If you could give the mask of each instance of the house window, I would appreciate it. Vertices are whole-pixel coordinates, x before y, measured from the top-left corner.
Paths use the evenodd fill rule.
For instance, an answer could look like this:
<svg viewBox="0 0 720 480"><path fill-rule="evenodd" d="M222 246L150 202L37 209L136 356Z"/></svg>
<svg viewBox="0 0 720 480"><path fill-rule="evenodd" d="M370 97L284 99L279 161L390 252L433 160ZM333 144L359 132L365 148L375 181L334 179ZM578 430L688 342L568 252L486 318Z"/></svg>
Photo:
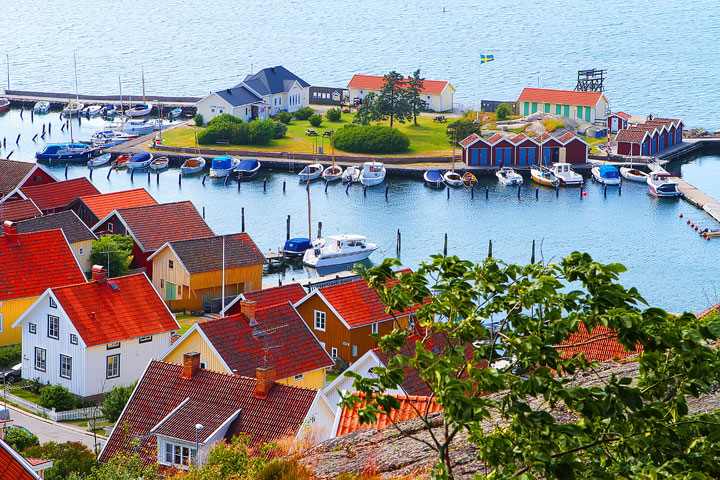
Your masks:
<svg viewBox="0 0 720 480"><path fill-rule="evenodd" d="M304 374L299 374L294 376L294 381L297 382L303 381L305 377L304 378Z"/></svg>
<svg viewBox="0 0 720 480"><path fill-rule="evenodd" d="M48 315L48 330L47 337L55 339L59 339L59 318L55 316Z"/></svg>
<svg viewBox="0 0 720 480"><path fill-rule="evenodd" d="M113 342L115 343L110 343L106 345L106 349L108 350L120 348L120 342Z"/></svg>
<svg viewBox="0 0 720 480"><path fill-rule="evenodd" d="M214 114L215 110L214 108L213 108L211 108L211 112L213 112Z"/></svg>
<svg viewBox="0 0 720 480"><path fill-rule="evenodd" d="M34 364L35 369L44 372L46 371L46 350L39 347L35 347L35 366Z"/></svg>
<svg viewBox="0 0 720 480"><path fill-rule="evenodd" d="M173 269L174 268L174 264L173 260L168 260L168 267L169 269Z"/></svg>
<svg viewBox="0 0 720 480"><path fill-rule="evenodd" d="M326 327L326 313L324 312L315 310L314 313L314 323L315 329L321 331L325 331Z"/></svg>
<svg viewBox="0 0 720 480"><path fill-rule="evenodd" d="M106 377L107 379L119 377L119 367L120 355L116 354L107 356L106 361Z"/></svg>
<svg viewBox="0 0 720 480"><path fill-rule="evenodd" d="M82 256L84 255L84 251L82 247L79 247L79 255Z"/></svg>
<svg viewBox="0 0 720 480"><path fill-rule="evenodd" d="M55 301L51 296L49 299L49 306L52 308L57 308L57 305Z"/></svg>
<svg viewBox="0 0 720 480"><path fill-rule="evenodd" d="M150 336L144 336L139 338L139 343L147 343L151 342L153 338L152 335L148 335Z"/></svg>
<svg viewBox="0 0 720 480"><path fill-rule="evenodd" d="M164 279L160 279L160 288L163 289L164 289Z"/></svg>
<svg viewBox="0 0 720 480"><path fill-rule="evenodd" d="M39 176L33 176L33 182L39 182L41 181L41 177Z"/></svg>
<svg viewBox="0 0 720 480"><path fill-rule="evenodd" d="M207 368L207 364L206 361L201 361L200 364L200 368L205 369Z"/></svg>
<svg viewBox="0 0 720 480"><path fill-rule="evenodd" d="M177 288L177 296L180 297L182 296L182 291L183 287L182 285L178 285Z"/></svg>
<svg viewBox="0 0 720 480"><path fill-rule="evenodd" d="M333 347L331 349L331 356L333 359L337 359L338 357L338 352L337 348Z"/></svg>
<svg viewBox="0 0 720 480"><path fill-rule="evenodd" d="M353 357L357 357L358 352L357 345L353 345L352 348L352 355Z"/></svg>
<svg viewBox="0 0 720 480"><path fill-rule="evenodd" d="M28 325L29 329L29 333L34 334L36 334L37 327L35 323L29 323Z"/></svg>
<svg viewBox="0 0 720 480"><path fill-rule="evenodd" d="M378 334L379 328L379 323L377 322L372 324L371 325L371 333L374 334Z"/></svg>
<svg viewBox="0 0 720 480"><path fill-rule="evenodd" d="M189 466L191 462L191 457L195 457L196 453L195 449L185 446L169 443L165 443L165 463L181 466Z"/></svg>
<svg viewBox="0 0 720 480"><path fill-rule="evenodd" d="M60 377L68 379L71 379L72 369L72 358L68 356L60 354Z"/></svg>
<svg viewBox="0 0 720 480"><path fill-rule="evenodd" d="M108 223L108 230L109 232L113 232L114 230L114 224L110 223Z"/></svg>
<svg viewBox="0 0 720 480"><path fill-rule="evenodd" d="M78 339L77 335L73 334L70 334L70 343L74 345L77 345L78 343Z"/></svg>

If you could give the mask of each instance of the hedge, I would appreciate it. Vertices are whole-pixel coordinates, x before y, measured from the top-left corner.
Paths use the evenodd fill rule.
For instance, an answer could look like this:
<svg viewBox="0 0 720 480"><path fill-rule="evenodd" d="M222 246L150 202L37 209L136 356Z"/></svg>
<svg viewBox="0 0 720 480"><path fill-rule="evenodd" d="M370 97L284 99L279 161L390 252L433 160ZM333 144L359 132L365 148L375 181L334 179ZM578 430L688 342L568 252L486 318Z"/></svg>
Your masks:
<svg viewBox="0 0 720 480"><path fill-rule="evenodd" d="M381 125L374 125L366 126L351 124L337 130L334 136L334 146L341 150L354 153L397 153L406 151L410 145L410 141L407 135L396 129Z"/></svg>

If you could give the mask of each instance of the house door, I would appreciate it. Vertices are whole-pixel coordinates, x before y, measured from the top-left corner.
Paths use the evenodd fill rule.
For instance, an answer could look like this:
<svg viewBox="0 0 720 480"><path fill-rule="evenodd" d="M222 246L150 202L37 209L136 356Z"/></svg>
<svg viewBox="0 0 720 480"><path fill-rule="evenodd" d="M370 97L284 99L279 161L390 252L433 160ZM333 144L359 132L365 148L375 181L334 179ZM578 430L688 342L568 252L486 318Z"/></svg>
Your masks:
<svg viewBox="0 0 720 480"><path fill-rule="evenodd" d="M611 120L611 132L613 133L617 133L619 127L618 124L618 118L614 117Z"/></svg>
<svg viewBox="0 0 720 480"><path fill-rule="evenodd" d="M536 150L535 148L529 148L531 149L527 149L528 153L527 164L531 165L535 164Z"/></svg>
<svg viewBox="0 0 720 480"><path fill-rule="evenodd" d="M176 299L176 285L172 283L168 282L164 282L166 283L166 300L170 301Z"/></svg>
<svg viewBox="0 0 720 480"><path fill-rule="evenodd" d="M252 106L251 107L251 117L254 118L258 117L258 106L254 105Z"/></svg>
<svg viewBox="0 0 720 480"><path fill-rule="evenodd" d="M518 152L518 165L523 165L527 164L527 159L528 149L524 148L520 148Z"/></svg>

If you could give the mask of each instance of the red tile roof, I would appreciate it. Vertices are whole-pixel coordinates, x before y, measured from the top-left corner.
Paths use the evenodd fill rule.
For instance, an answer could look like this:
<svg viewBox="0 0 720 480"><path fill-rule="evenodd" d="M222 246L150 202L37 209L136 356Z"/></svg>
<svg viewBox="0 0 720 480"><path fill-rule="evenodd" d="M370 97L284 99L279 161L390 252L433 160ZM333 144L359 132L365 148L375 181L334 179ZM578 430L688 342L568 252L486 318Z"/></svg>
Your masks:
<svg viewBox="0 0 720 480"><path fill-rule="evenodd" d="M467 147L472 144L476 141L481 138L478 134L474 133L459 142L459 144L463 147Z"/></svg>
<svg viewBox="0 0 720 480"><path fill-rule="evenodd" d="M203 424L203 429L198 438L203 443L222 425L237 415L238 410L235 406L204 400L189 398L175 411L153 428L153 433L191 442L195 441L196 432L195 425L199 423Z"/></svg>
<svg viewBox="0 0 720 480"><path fill-rule="evenodd" d="M30 175L35 169L40 167L37 163L20 161L5 159L0 159L0 200L8 194L20 186L24 179Z"/></svg>
<svg viewBox="0 0 720 480"><path fill-rule="evenodd" d="M151 195L143 188L134 189L97 195L81 197L82 201L87 207L99 220L104 218L116 209L123 208L128 208L152 205L157 205L157 203Z"/></svg>
<svg viewBox="0 0 720 480"><path fill-rule="evenodd" d="M202 238L215 236L212 231L190 201L178 202L130 208L117 209L117 214L123 221L129 232L143 252L152 252L156 250L167 242Z"/></svg>
<svg viewBox="0 0 720 480"><path fill-rule="evenodd" d="M18 244L11 244L6 233L0 236L0 292L0 301L38 296L48 288L84 282L85 278L61 230L51 230L17 235Z"/></svg>
<svg viewBox="0 0 720 480"><path fill-rule="evenodd" d="M32 465L8 444L4 440L0 439L0 480L35 480L39 478L32 468Z"/></svg>
<svg viewBox="0 0 720 480"><path fill-rule="evenodd" d="M229 439L242 433L251 436L251 446L255 447L263 443L289 436L296 436L306 417L317 394L316 390L276 384L272 386L267 398L262 399L254 397L255 379L200 369L191 379L181 378L183 366L159 361L152 361L139 383L100 456L100 461L105 462L120 453L130 453L135 449L131 441L137 438L140 442L139 454L146 464L157 463L156 437L148 434L159 422L189 397L197 408L186 412L185 419L188 424L202 423L213 407L219 405L232 410L242 409L241 414L230 424L225 438Z"/></svg>
<svg viewBox="0 0 720 480"><path fill-rule="evenodd" d="M380 321L384 321L393 317L386 312L386 307L382 302L378 294L361 278L349 282L320 288L317 290L351 328L362 327ZM398 312L398 316L405 316L415 311L417 306L410 311ZM410 272L406 269L400 273ZM396 282L391 280L391 284Z"/></svg>
<svg viewBox="0 0 720 480"><path fill-rule="evenodd" d="M265 263L265 257L247 233L226 235L168 242L190 274L222 270L223 237L224 238L225 260L225 268L233 268L254 265L261 265Z"/></svg>
<svg viewBox="0 0 720 480"><path fill-rule="evenodd" d="M648 132L645 128L631 127L629 128L620 130L615 138L615 142L634 143L641 143L645 137ZM649 133L652 135L652 132Z"/></svg>
<svg viewBox="0 0 720 480"><path fill-rule="evenodd" d="M0 229L2 229L3 222L7 220L12 221L20 221L41 216L42 212L37 207L31 199L24 199L22 200L18 200L0 203Z"/></svg>
<svg viewBox="0 0 720 480"><path fill-rule="evenodd" d="M383 76L376 76L355 74L349 83L347 88L352 88L374 90L380 90L384 87L385 81ZM424 94L441 94L444 89L449 85L449 82L445 81L424 80L422 92Z"/></svg>
<svg viewBox="0 0 720 480"><path fill-rule="evenodd" d="M711 314L711 313L720 314L720 303L717 303L719 304L714 305L703 311L697 314L696 317L700 319L705 317Z"/></svg>
<svg viewBox="0 0 720 480"><path fill-rule="evenodd" d="M288 302L268 307L254 310L258 326L252 327L248 318L242 314L234 315L198 324L200 328L222 359L235 374L254 377L256 368L268 364L276 367L276 378L284 379L334 365L333 361L303 320Z"/></svg>
<svg viewBox="0 0 720 480"><path fill-rule="evenodd" d="M92 282L51 289L55 296L86 345L91 347L180 329L176 321L145 275L141 273L108 279L106 283ZM117 289L111 288L114 283Z"/></svg>
<svg viewBox="0 0 720 480"><path fill-rule="evenodd" d="M561 142L565 143L572 140L577 137L574 133L570 132L566 132L557 139Z"/></svg>
<svg viewBox="0 0 720 480"><path fill-rule="evenodd" d="M626 120L627 120L632 116L630 115L620 111L616 112L614 112L609 114L608 117L613 116L617 116Z"/></svg>
<svg viewBox="0 0 720 480"><path fill-rule="evenodd" d="M497 133L488 138L487 141L488 143L492 145L506 138L502 135Z"/></svg>
<svg viewBox="0 0 720 480"><path fill-rule="evenodd" d="M560 351L561 356L568 358L579 353L584 353L587 360L594 361L606 361L615 358L622 358L636 355L642 352L642 345L638 344L634 350L630 351L626 350L623 345L617 341L617 334L612 330L601 325L596 326L589 334L584 324L580 324L577 333L572 334L563 342L555 347Z"/></svg>
<svg viewBox="0 0 720 480"><path fill-rule="evenodd" d="M79 178L40 185L24 187L20 189L21 193L34 201L38 208L42 211L67 207L71 203L78 198L89 195L96 195L100 193L94 185L85 177L79 177Z"/></svg>
<svg viewBox="0 0 720 480"><path fill-rule="evenodd" d="M510 139L511 142L516 145L523 142L527 140L531 140L532 139L523 133L520 133Z"/></svg>
<svg viewBox="0 0 720 480"><path fill-rule="evenodd" d="M337 436L345 435L359 430L370 429L380 429L389 426L394 422L399 422L412 419L417 417L419 412L423 415L426 413L433 413L443 410L435 401L435 399L427 396L418 396L392 395L400 401L400 408L391 411L390 415L384 414L376 414L377 424L360 424L358 413L359 409L366 406L367 402L365 394L356 392L355 395L359 396L361 400L351 409L345 406L342 411L338 426Z"/></svg>
<svg viewBox="0 0 720 480"><path fill-rule="evenodd" d="M579 106L588 106L595 107L603 96L603 92L588 92L548 89L529 88L524 88L517 102L531 102Z"/></svg>
<svg viewBox="0 0 720 480"><path fill-rule="evenodd" d="M295 304L305 296L306 292L300 284L296 283L290 283L283 285L250 292L245 292L241 295L247 300L256 301L256 309L260 309L279 304L283 304L288 302ZM226 312L227 315L237 314L241 312L240 298L238 297L237 301L228 308Z"/></svg>
<svg viewBox="0 0 720 480"><path fill-rule="evenodd" d="M97 238L83 222L79 218L74 211L68 210L57 213L47 215L23 221L17 223L18 232L22 233L26 233L56 229L61 229L71 245L79 242L96 240Z"/></svg>

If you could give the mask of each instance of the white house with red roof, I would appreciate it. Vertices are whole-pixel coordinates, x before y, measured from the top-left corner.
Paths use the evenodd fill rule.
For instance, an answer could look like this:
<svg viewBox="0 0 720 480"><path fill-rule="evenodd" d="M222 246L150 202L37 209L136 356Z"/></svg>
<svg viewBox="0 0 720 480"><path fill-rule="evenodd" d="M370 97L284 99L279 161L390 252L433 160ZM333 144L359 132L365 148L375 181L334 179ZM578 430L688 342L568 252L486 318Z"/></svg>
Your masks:
<svg viewBox="0 0 720 480"><path fill-rule="evenodd" d="M12 326L22 329L22 371L25 378L37 378L44 383L63 385L76 395L86 397L102 394L117 385L130 385L139 378L150 359L159 358L170 347L172 333L180 328L175 319L153 287L145 274L137 274L107 279L107 272L101 266L93 266L93 282L47 289Z"/></svg>
<svg viewBox="0 0 720 480"><path fill-rule="evenodd" d="M453 107L453 98L455 91L454 87L448 81L424 80L424 84L421 94L427 105L427 109L436 112L450 111ZM369 93L379 94L384 85L385 81L383 76L376 76L355 74L348 85L349 93L351 100L357 99L362 100Z"/></svg>
<svg viewBox="0 0 720 480"><path fill-rule="evenodd" d="M598 121L604 121L607 115L608 102L603 92L589 92L534 88L524 88L517 101L519 113L525 116L540 112L558 115L591 123Z"/></svg>

